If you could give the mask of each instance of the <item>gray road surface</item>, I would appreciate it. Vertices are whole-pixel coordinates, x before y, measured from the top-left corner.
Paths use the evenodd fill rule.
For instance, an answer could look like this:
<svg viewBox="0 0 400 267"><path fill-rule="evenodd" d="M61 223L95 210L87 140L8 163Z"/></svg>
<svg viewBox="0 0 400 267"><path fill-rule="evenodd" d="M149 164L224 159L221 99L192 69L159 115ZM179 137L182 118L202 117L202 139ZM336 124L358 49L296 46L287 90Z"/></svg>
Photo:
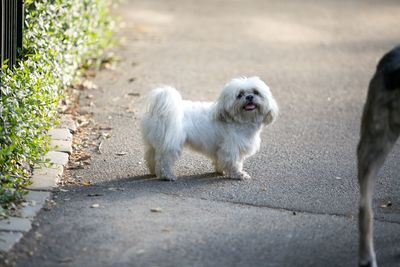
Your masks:
<svg viewBox="0 0 400 267"><path fill-rule="evenodd" d="M49 211L42 211L37 219L37 225L12 252L18 266L355 266L357 262L357 211L358 187L356 177L355 151L358 138L360 116L369 80L381 55L399 42L400 30L399 24L400 4L395 1L294 1L162 0L142 1L130 0L123 3L119 11L125 26L120 34L126 41L115 51L121 59L114 70L101 71L94 81L101 89L83 93L94 95L92 99L81 98L83 107L93 102L89 110L93 111L96 122L113 127L110 138L104 141L101 154L93 153L92 164L85 169L74 171L74 175L93 182L94 186L65 188L70 191L56 194L57 205ZM148 176L142 159L143 149L138 128L138 116L143 106L143 97L149 89L159 84L175 85L186 99L213 101L225 83L232 77L258 75L268 83L280 106L281 113L276 123L263 131L261 151L245 162L245 170L254 178L249 182L224 179L213 174L212 162L200 155L186 151L175 169L179 178L177 182L163 182ZM374 201L376 213L376 246L380 266L400 266L400 149L397 145L380 174ZM392 207L380 208L389 201L393 203ZM154 207L160 207L162 212L150 212ZM94 203L100 204L99 208L89 208ZM123 156L116 156L121 151L128 152ZM87 197L97 192L98 197ZM128 95L133 92L141 96Z"/></svg>

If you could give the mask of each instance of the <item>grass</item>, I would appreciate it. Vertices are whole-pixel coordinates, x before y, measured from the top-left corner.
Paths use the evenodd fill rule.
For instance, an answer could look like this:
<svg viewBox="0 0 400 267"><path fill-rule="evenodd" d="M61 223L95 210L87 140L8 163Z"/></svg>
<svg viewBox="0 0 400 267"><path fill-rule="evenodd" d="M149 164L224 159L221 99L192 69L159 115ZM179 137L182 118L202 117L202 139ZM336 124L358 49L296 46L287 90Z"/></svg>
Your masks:
<svg viewBox="0 0 400 267"><path fill-rule="evenodd" d="M59 113L58 102L66 96L66 88L75 82L88 67L98 67L104 60L104 50L113 43L113 32L115 28L115 22L110 13L113 0L72 0L68 1L54 0L31 0L25 2L25 23L23 48L20 52L20 60L16 66L2 65L0 71L0 215L6 216L20 202L26 192L24 189L30 182L29 178L31 174L30 170L33 164L42 163L42 156L49 150L49 139L47 132L57 121Z"/></svg>

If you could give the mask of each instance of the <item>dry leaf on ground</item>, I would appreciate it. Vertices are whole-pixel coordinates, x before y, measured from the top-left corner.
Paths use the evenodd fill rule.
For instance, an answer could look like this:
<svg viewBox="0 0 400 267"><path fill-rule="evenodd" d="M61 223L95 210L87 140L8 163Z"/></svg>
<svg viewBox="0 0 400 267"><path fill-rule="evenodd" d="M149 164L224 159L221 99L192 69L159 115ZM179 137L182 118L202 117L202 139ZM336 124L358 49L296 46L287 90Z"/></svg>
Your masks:
<svg viewBox="0 0 400 267"><path fill-rule="evenodd" d="M151 208L150 211L153 212L162 212L162 209L159 207L155 207L157 208Z"/></svg>

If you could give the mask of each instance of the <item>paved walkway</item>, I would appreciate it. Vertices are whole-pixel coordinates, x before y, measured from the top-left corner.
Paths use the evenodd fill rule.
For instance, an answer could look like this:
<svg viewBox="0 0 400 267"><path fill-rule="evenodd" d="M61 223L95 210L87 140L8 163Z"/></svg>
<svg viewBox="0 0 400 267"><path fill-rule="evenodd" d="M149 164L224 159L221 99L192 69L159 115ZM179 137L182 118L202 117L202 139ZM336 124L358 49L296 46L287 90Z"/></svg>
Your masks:
<svg viewBox="0 0 400 267"><path fill-rule="evenodd" d="M381 55L398 43L400 34L399 22L400 6L396 1L263 1L162 0L144 1L126 0L119 11L126 25L121 34L125 39L124 45L116 50L121 59L114 70L103 70L93 81L100 89L84 91L82 107L92 112L97 123L112 127L109 138L103 141L100 154L93 150L91 164L82 169L73 171L72 175L93 185L67 187L56 195L56 207L40 213L32 230L12 252L19 266L357 266L357 210L358 188L356 178L355 150L358 139L360 116L369 80ZM150 88L161 83L175 85L186 99L214 101L225 82L235 76L258 75L267 81L281 108L281 114L276 123L263 131L261 151L245 162L245 169L253 178L250 182L222 179L214 175L211 162L200 155L185 152L177 167L178 182L165 182L149 177L142 160L143 149L138 128L138 114L143 106L143 97ZM397 145L380 174L375 196L377 257L381 266L397 266L400 258L400 149ZM393 204L389 207L382 208L389 201Z"/></svg>

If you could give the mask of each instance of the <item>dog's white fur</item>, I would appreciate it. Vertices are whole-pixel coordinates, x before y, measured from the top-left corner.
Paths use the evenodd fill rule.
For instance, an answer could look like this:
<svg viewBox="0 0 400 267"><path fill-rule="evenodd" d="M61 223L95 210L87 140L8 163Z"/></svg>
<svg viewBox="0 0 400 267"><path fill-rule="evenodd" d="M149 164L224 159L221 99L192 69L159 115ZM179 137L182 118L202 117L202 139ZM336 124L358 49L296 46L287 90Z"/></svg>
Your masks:
<svg viewBox="0 0 400 267"><path fill-rule="evenodd" d="M158 88L151 91L148 97L144 114L142 118L141 125L145 148L145 160L151 174L155 175L161 179L172 180L176 179L172 169L182 150L185 145L204 154L213 160L216 172L235 179L250 179L249 175L242 170L244 159L256 153L260 146L260 135L263 125L272 123L278 115L278 106L267 85L258 76L248 78L236 78L226 84L221 94L216 102L195 102L183 100L177 90L168 86Z"/></svg>

